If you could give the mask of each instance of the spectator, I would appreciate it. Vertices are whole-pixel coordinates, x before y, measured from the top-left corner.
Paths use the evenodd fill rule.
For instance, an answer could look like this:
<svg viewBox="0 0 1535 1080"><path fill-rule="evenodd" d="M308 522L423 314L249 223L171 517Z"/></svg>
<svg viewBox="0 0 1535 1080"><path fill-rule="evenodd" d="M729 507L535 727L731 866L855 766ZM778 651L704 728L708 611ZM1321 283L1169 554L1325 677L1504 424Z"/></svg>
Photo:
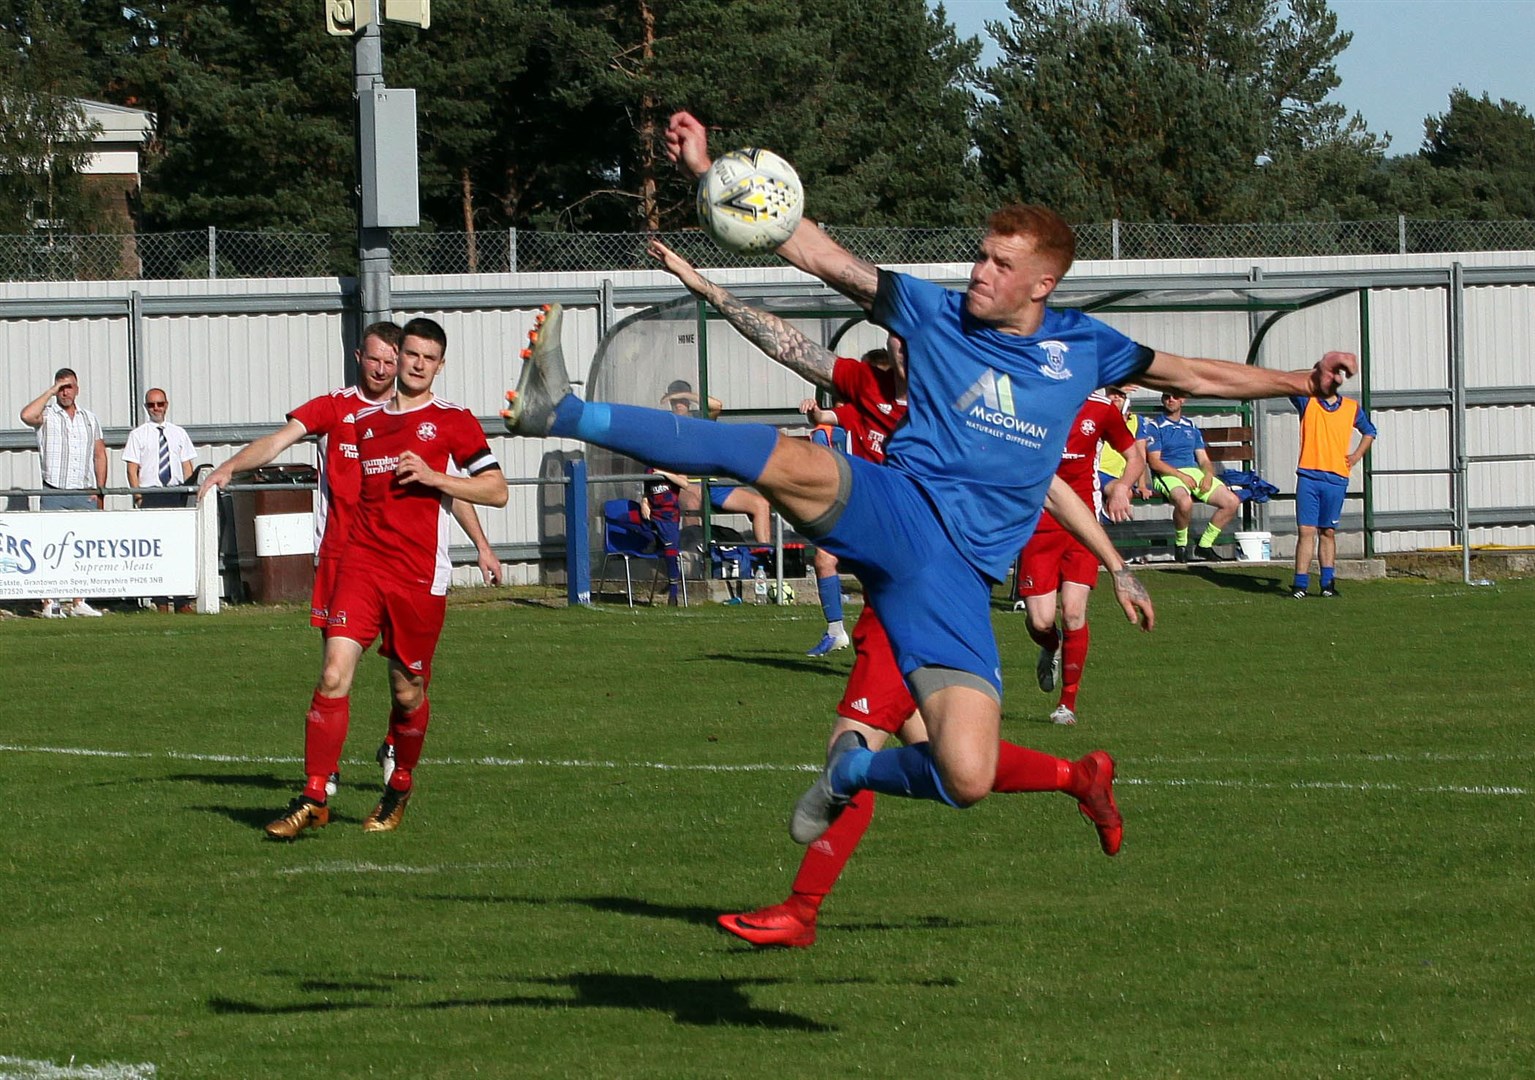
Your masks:
<svg viewBox="0 0 1535 1080"><path fill-rule="evenodd" d="M669 586L668 599L669 606L678 606L682 578L680 559L680 525L679 494L691 486L688 478L682 475L649 468L639 506L641 517L653 530L667 570Z"/></svg>
<svg viewBox="0 0 1535 1080"><path fill-rule="evenodd" d="M164 389L152 388L146 393L144 405L150 419L131 431L124 445L123 458L130 488L162 489L187 485L193 473L196 451L188 434L180 425L168 421L168 398ZM141 508L185 507L187 492L169 492L161 490L134 495L135 505Z"/></svg>
<svg viewBox="0 0 1535 1080"><path fill-rule="evenodd" d="M701 487L707 487L711 509L717 513L737 513L746 515L751 521L754 544L763 545L772 543L772 508L764 497L749 488L732 484L710 483ZM661 407L679 415L697 416L700 412L700 398L687 381L678 379L670 383L661 399ZM690 487L681 492L681 509L684 515L695 516L701 512L703 499L702 488ZM722 402L711 395L708 399L708 419L717 419L723 410Z"/></svg>
<svg viewBox="0 0 1535 1080"><path fill-rule="evenodd" d="M184 491L166 491L162 489L187 485L193 474L196 451L185 429L168 421L168 396L162 388L151 388L146 394L144 405L150 419L131 431L124 445L123 456L129 487L162 490L148 491L134 496L135 505L140 508L173 508L186 506L188 493ZM156 607L163 612L175 610L190 614L193 610L187 597L156 597Z"/></svg>
<svg viewBox="0 0 1535 1080"><path fill-rule="evenodd" d="M107 452L97 416L77 404L79 385L77 373L66 367L56 371L53 385L21 410L21 422L37 430L43 487L77 494L43 495L39 501L39 510L99 510L104 504L104 489L107 481ZM83 597L76 597L67 609L51 597L42 600L39 616L56 619L67 615L98 617L103 613L89 605Z"/></svg>
<svg viewBox="0 0 1535 1080"><path fill-rule="evenodd" d="M1305 599L1309 586L1309 568L1313 552L1317 555L1320 571L1321 596L1331 598L1340 596L1335 584L1336 530L1347 490L1349 475L1373 444L1377 431L1359 403L1336 394L1319 399L1292 398L1300 414L1301 438L1296 487L1296 518L1299 529L1291 594L1296 599ZM1354 430L1361 434L1353 451L1347 450Z"/></svg>
<svg viewBox="0 0 1535 1080"><path fill-rule="evenodd" d="M1175 530L1175 556L1178 561L1229 561L1214 551L1213 544L1240 509L1240 499L1217 478L1199 428L1181 412L1188 394L1179 389L1165 391L1161 397L1163 412L1160 417L1149 417L1142 423L1140 432L1146 439L1147 462L1156 479L1155 487L1173 506L1173 522ZM1189 548L1189 530L1195 497L1216 509L1195 547Z"/></svg>

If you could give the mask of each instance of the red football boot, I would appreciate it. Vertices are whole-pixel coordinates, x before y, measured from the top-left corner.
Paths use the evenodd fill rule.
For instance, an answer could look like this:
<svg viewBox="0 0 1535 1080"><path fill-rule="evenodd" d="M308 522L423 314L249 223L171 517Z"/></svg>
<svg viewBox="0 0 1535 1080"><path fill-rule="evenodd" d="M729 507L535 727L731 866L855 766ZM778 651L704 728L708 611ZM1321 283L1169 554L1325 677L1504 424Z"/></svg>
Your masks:
<svg viewBox="0 0 1535 1080"><path fill-rule="evenodd" d="M1084 790L1078 801L1080 812L1091 821L1097 830L1102 849L1106 855L1113 856L1120 850L1123 834L1123 821L1113 796L1112 785L1115 765L1112 757L1101 749L1090 753L1076 763L1088 779Z"/></svg>
<svg viewBox="0 0 1535 1080"><path fill-rule="evenodd" d="M816 936L816 923L813 914L807 922L784 903L741 914L721 914L716 921L722 929L758 947L781 947L808 948L814 943Z"/></svg>

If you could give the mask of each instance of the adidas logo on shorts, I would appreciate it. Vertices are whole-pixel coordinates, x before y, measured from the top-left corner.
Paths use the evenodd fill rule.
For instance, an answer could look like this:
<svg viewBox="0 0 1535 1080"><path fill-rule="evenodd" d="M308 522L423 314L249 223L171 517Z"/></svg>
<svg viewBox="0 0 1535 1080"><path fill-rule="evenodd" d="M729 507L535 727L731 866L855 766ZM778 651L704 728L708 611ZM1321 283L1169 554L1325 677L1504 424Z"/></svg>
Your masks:
<svg viewBox="0 0 1535 1080"><path fill-rule="evenodd" d="M870 706L866 697L862 697L854 700L850 704L850 708L867 716L870 712Z"/></svg>

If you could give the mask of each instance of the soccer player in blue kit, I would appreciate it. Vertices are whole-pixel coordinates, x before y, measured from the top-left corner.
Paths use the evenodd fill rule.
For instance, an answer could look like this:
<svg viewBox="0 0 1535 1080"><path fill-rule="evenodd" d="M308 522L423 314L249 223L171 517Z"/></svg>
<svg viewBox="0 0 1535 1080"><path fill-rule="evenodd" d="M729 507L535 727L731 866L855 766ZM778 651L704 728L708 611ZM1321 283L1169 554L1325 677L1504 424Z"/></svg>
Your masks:
<svg viewBox="0 0 1535 1080"><path fill-rule="evenodd" d="M888 442L886 465L876 466L762 425L718 425L639 408L584 402L570 394L554 317L546 324L504 415L514 433L583 439L672 471L728 475L756 486L806 535L833 552L862 582L886 626L897 661L926 720L930 742L871 752L854 731L833 742L824 771L794 807L789 832L799 844L814 842L858 790L937 800L958 808L972 805L991 791L999 754L1002 679L990 614L990 595L1031 533L1052 483L1071 422L1093 388L1117 382L1183 387L1207 397L1328 396L1356 367L1352 354L1330 353L1308 371L1282 372L1155 352L1081 312L1049 310L1045 302L1074 259L1074 235L1061 217L1042 207L1012 206L992 214L964 294L876 267L848 253L807 218L776 254L852 299L908 345L909 416ZM1038 790L1060 790L1075 798L1110 856L1120 849L1123 825L1112 794L1113 759L1100 749L1075 762L1052 758L1056 782ZM666 131L668 153L690 177L709 166L706 129L690 114L677 113ZM1131 620L1152 615L1149 597L1109 548L1115 588ZM1093 514L1073 496L1067 514L1097 529Z"/></svg>

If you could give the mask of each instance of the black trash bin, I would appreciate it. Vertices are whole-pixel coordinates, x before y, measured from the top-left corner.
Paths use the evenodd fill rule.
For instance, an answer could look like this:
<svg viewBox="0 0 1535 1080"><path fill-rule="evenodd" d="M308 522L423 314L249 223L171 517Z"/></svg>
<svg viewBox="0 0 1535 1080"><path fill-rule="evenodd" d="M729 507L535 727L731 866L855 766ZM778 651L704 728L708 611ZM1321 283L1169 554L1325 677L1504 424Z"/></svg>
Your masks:
<svg viewBox="0 0 1535 1080"><path fill-rule="evenodd" d="M233 476L233 484L284 485L257 491L238 491L231 493L234 523L236 558L243 597L258 603L305 602L311 598L314 576L313 488L295 485L314 485L319 477L315 467L305 464L268 465Z"/></svg>

